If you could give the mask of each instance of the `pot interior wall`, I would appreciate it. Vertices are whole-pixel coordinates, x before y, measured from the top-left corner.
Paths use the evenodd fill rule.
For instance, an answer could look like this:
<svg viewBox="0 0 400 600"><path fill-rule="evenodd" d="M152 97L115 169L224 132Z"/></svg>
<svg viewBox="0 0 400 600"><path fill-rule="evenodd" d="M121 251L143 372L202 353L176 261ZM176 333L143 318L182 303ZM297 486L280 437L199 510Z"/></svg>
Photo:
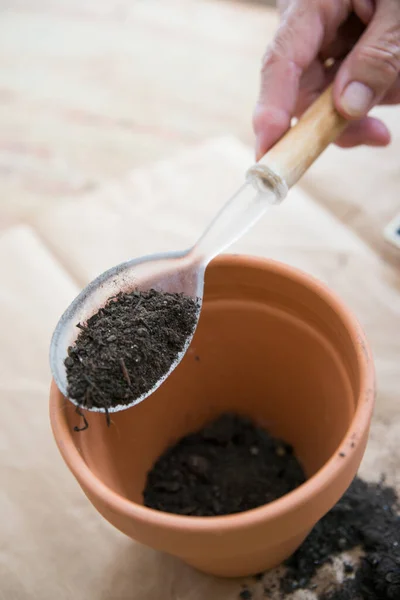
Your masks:
<svg viewBox="0 0 400 600"><path fill-rule="evenodd" d="M209 266L207 274L205 301L198 329L189 351L180 365L157 392L136 407L111 415L112 426L107 428L104 414L88 413L89 429L73 436L88 465L109 487L136 502L140 502L147 472L160 454L177 439L226 411L233 411L250 417L293 445L308 475L315 474L336 450L347 430L354 414L359 385L354 345L340 317L322 296L296 279L289 279L274 268L256 266L238 267L233 260ZM69 421L72 428L77 422L77 418L69 404Z"/></svg>

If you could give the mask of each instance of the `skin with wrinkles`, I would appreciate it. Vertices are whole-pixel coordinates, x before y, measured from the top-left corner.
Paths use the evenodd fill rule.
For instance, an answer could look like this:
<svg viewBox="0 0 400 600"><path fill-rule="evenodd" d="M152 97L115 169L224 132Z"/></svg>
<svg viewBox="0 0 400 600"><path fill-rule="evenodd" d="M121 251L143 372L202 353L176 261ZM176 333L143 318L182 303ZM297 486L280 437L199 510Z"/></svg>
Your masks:
<svg viewBox="0 0 400 600"><path fill-rule="evenodd" d="M386 146L390 141L390 134L383 122L375 118L367 116L370 109L377 104L396 104L400 102L400 0L278 0L281 22L274 39L263 57L259 99L254 112L253 123L256 136L256 152L258 160L280 138L287 129L293 116L299 117L328 85L334 81L334 99L337 110L347 118L353 121L337 142L340 147L350 147L362 144L374 146Z"/></svg>

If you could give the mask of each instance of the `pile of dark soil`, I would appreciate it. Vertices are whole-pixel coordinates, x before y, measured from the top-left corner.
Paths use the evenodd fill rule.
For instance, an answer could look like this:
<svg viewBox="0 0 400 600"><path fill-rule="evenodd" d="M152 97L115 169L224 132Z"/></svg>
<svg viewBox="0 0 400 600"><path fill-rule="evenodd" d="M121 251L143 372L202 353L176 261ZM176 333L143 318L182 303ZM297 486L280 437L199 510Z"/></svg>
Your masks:
<svg viewBox="0 0 400 600"><path fill-rule="evenodd" d="M344 564L345 580L323 594L318 596L319 600L400 600L400 504L395 490L383 484L367 483L357 477L346 493L330 512L319 522L299 549L286 563L286 574L281 578L278 590L264 585L262 575L256 577L254 586L245 585L238 598L249 600L260 595L260 588L264 597L279 598L283 599L297 590L304 589L314 590L316 586L312 579L320 568L342 553L359 547L363 553L358 565Z"/></svg>
<svg viewBox="0 0 400 600"><path fill-rule="evenodd" d="M167 373L179 354L183 349L196 324L198 309L198 303L191 298L182 294L173 294L151 290L146 292L121 293L112 298L84 324L77 325L81 330L74 345L68 349L68 356L65 361L67 376L69 397L77 401L80 406L89 408L98 407L107 410L113 406L130 404L143 394L151 390L158 380Z"/></svg>
<svg viewBox="0 0 400 600"><path fill-rule="evenodd" d="M267 432L248 420L235 415L227 414L197 432L185 437L163 454L149 473L144 493L144 502L146 506L162 511L184 515L209 516L223 515L242 512L270 502L291 491L305 481L304 473L290 446L281 440L274 438Z"/></svg>
<svg viewBox="0 0 400 600"><path fill-rule="evenodd" d="M341 588L324 596L323 600L400 600L400 518L398 511L400 507L395 490L382 484L368 484L357 477L346 493L330 512L319 522L301 547L287 562L288 573L281 583L282 592L289 592L299 587L306 587L318 567L339 553L360 546L364 554L359 566L353 573L351 567L347 569L349 577Z"/></svg>
<svg viewBox="0 0 400 600"><path fill-rule="evenodd" d="M225 415L201 430L182 439L160 458L148 475L144 496L145 504L150 507L168 512L186 515L209 516L235 513L247 510L276 499L304 482L304 475L291 447L272 437L264 430L245 419L234 415ZM284 599L298 590L316 590L315 576L322 566L333 562L333 558L357 548L363 553L355 564L344 564L344 581L340 584L332 584L332 588L318 595L319 600L400 600L400 504L395 490L382 482L378 484L368 483L356 477L344 496L326 516L320 520L297 552L286 561L284 574L276 586L267 584L267 574L255 576L253 585L244 584L239 594L240 600L251 600L262 596L275 599Z"/></svg>

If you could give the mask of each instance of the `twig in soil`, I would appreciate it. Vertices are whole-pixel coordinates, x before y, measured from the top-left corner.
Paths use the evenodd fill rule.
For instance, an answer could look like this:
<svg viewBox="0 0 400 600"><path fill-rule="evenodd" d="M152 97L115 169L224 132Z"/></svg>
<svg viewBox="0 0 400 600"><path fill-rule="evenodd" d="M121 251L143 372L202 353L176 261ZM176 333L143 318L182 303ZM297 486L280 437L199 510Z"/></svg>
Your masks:
<svg viewBox="0 0 400 600"><path fill-rule="evenodd" d="M125 362L123 358L121 358L120 361L122 372L125 379L129 387L131 387L131 380L128 372L126 366Z"/></svg>
<svg viewBox="0 0 400 600"><path fill-rule="evenodd" d="M132 314L137 311L137 310L141 304L143 300L143 297L141 297L132 311Z"/></svg>
<svg viewBox="0 0 400 600"><path fill-rule="evenodd" d="M86 381L95 389L98 391L99 395L103 397L104 400L105 398L105 397L101 389L85 374L83 376Z"/></svg>
<svg viewBox="0 0 400 600"><path fill-rule="evenodd" d="M91 389L89 388L87 388L85 397L85 401L86 407L90 409L91 407Z"/></svg>
<svg viewBox="0 0 400 600"><path fill-rule="evenodd" d="M87 326L88 325L83 325L80 323L79 323L75 326L83 332L85 332L86 335L93 340L97 341L96 342L101 344L101 341L96 338Z"/></svg>
<svg viewBox="0 0 400 600"><path fill-rule="evenodd" d="M75 412L83 419L84 425L83 427L74 426L74 431L77 432L81 432L87 429L88 429L89 425L87 420L81 410L79 406L77 404Z"/></svg>
<svg viewBox="0 0 400 600"><path fill-rule="evenodd" d="M107 426L110 427L111 425L111 421L108 408L106 405L105 410Z"/></svg>
<svg viewBox="0 0 400 600"><path fill-rule="evenodd" d="M89 384L95 389L97 390L99 394L104 400L104 407L106 418L107 426L110 427L111 423L111 421L105 396L100 388L85 374L84 373L84 377Z"/></svg>

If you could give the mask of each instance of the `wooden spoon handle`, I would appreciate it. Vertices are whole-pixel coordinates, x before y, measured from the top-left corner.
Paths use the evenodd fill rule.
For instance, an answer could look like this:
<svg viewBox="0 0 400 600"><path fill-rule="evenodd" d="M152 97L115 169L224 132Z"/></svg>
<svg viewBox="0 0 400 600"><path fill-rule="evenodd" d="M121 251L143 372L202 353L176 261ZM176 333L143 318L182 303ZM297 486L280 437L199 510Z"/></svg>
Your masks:
<svg viewBox="0 0 400 600"><path fill-rule="evenodd" d="M266 154L249 172L262 177L263 171L269 174L268 181L272 182L275 174L289 188L293 186L330 143L332 143L345 128L348 123L345 118L338 113L333 102L332 86L329 86L301 117L298 121Z"/></svg>

